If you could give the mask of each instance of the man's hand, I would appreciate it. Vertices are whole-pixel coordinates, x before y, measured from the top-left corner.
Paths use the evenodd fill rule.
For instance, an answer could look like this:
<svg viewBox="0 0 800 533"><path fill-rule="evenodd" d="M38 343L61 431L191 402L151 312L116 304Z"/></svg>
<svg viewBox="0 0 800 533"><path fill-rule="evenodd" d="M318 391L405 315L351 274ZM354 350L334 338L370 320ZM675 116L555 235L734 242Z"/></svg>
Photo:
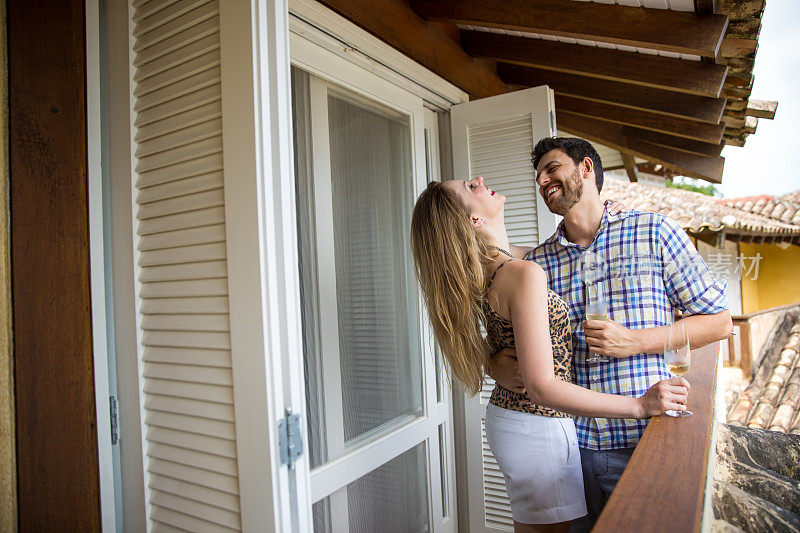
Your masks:
<svg viewBox="0 0 800 533"><path fill-rule="evenodd" d="M495 380L496 383L509 390L523 394L527 391L526 390L520 373L515 349L505 348L492 356L486 368L486 373Z"/></svg>
<svg viewBox="0 0 800 533"><path fill-rule="evenodd" d="M627 328L613 321L608 320L604 321L590 320L583 323L586 339L590 353L619 358L627 357L641 352L641 345L638 332Z"/></svg>

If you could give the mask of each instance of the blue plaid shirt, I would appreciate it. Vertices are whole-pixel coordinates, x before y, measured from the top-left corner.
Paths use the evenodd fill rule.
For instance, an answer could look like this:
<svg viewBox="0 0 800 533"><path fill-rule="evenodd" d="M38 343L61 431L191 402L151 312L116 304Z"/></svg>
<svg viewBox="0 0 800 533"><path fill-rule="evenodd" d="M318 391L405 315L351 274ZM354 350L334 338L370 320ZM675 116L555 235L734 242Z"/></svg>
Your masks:
<svg viewBox="0 0 800 533"><path fill-rule="evenodd" d="M653 328L671 323L676 309L685 315L714 314L727 309L726 282L715 279L682 228L672 220L660 214L632 211L611 215L604 211L602 222L593 242L586 248L567 241L563 221L553 236L529 253L526 258L537 262L547 272L549 287L563 298L569 307L573 333L573 364L576 384L600 392L639 397L657 381L671 377L664 363L662 353L643 353L599 363L589 363L585 360L590 356L583 329L585 298L584 284L580 266L583 253L588 250L601 255L606 264L597 282L608 303L608 318L630 329ZM595 450L627 448L637 445L646 427L648 420L590 418L577 417L576 424L580 447Z"/></svg>

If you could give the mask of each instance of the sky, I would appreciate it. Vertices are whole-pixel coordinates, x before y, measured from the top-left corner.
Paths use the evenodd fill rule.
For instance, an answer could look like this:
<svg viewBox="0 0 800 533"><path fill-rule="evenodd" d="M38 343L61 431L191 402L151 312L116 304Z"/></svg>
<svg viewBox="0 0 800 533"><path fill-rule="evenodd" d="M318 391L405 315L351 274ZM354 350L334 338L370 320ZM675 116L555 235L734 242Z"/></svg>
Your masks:
<svg viewBox="0 0 800 533"><path fill-rule="evenodd" d="M750 99L765 100L775 100L779 102L774 120L759 119L756 133L748 136L744 147L726 146L721 154L726 158L722 182L717 188L727 198L768 194L777 196L800 189L800 127L800 44L797 39L800 4L797 0L768 0L763 17L754 69L754 84Z"/></svg>

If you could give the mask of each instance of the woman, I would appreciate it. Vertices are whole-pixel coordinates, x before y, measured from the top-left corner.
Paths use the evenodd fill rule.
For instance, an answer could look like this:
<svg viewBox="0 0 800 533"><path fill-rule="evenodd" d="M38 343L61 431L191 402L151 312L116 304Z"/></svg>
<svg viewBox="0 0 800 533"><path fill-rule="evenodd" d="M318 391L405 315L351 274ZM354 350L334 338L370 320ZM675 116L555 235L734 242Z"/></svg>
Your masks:
<svg viewBox="0 0 800 533"><path fill-rule="evenodd" d="M668 409L684 410L689 386L681 377L656 383L640 399L601 393L571 383L571 332L566 303L547 287L545 272L537 263L516 259L510 252L504 221L505 197L485 187L481 177L470 181L432 182L417 200L412 217L411 237L417 277L421 286L435 334L451 373L473 395L483 386L484 369L492 354L505 347L515 347L527 395L496 386L486 411L486 436L505 479L516 531L568 531L571 520L586 515L580 459L574 423L570 415L609 418L647 418L664 413Z"/></svg>

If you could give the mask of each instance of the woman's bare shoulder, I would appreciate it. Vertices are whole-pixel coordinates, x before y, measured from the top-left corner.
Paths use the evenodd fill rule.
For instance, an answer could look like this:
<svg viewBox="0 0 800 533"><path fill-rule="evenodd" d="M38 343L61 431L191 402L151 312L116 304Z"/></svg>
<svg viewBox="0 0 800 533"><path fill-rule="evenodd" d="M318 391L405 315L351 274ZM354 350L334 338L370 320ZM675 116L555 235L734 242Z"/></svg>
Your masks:
<svg viewBox="0 0 800 533"><path fill-rule="evenodd" d="M514 260L508 262L507 266L508 270L508 283L503 284L507 287L512 290L520 288L520 286L525 286L530 285L534 287L546 282L546 274L540 265L533 261L523 260Z"/></svg>

